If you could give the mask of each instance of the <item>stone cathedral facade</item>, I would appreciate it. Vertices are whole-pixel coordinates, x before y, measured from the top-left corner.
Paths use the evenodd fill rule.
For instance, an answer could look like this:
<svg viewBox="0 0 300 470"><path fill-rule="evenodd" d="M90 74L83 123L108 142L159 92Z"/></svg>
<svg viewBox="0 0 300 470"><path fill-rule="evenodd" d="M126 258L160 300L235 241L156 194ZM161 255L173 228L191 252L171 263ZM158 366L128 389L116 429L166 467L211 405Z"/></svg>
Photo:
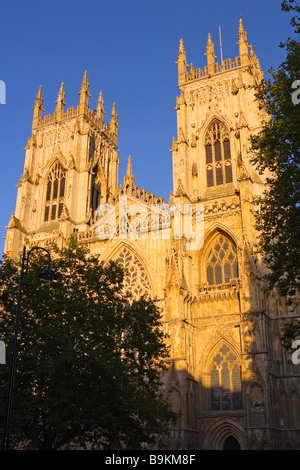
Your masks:
<svg viewBox="0 0 300 470"><path fill-rule="evenodd" d="M209 34L205 56L207 63L203 70L187 64L184 46L181 39L177 61L179 94L176 100L177 134L171 145L173 164L173 189L168 202L136 185L130 157L123 183L118 182L119 154L117 139L119 126L115 103L112 108L109 124L104 123L104 101L100 92L96 112L90 109L88 75L84 74L77 106L66 108L64 86L60 87L54 114L44 114L42 88L38 92L33 111L32 133L27 143L24 171L19 180L16 207L7 227L5 256L19 257L24 245L50 247L54 242L62 246L73 231L91 251L100 253L104 263L110 259L118 260L126 270L126 282L136 297L144 294L156 299L163 313L163 325L170 338L170 363L162 378L164 395L181 414L171 431L165 446L170 449L300 449L300 366L292 363L291 356L285 353L279 341L284 320L300 313L287 307L285 300L266 290L262 277L264 268L255 248L258 238L254 224L252 199L264 191L264 176L257 173L250 163L249 136L260 131L265 112L255 101L254 86L263 78L260 66L240 19L238 35L239 54L234 60L228 59L217 63L212 40ZM193 234L198 230L196 212L200 211L202 233L199 244L190 248L186 232L175 229L183 221L175 216L174 206L182 216L188 207Z"/></svg>

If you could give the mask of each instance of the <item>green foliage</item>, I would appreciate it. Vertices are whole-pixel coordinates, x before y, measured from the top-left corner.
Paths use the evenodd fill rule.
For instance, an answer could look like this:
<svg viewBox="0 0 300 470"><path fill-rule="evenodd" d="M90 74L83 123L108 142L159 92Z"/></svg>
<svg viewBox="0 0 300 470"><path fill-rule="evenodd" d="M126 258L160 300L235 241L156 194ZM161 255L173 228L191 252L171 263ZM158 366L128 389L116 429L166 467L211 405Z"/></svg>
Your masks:
<svg viewBox="0 0 300 470"><path fill-rule="evenodd" d="M289 321L284 325L283 333L281 337L281 340L284 347L287 351L292 352L293 350L292 348L292 344L294 339L300 338L300 321L298 318L297 320Z"/></svg>
<svg viewBox="0 0 300 470"><path fill-rule="evenodd" d="M84 447L88 443L106 448L120 441L126 446L133 446L140 442L151 443L167 430L168 424L173 415L160 393L159 373L164 366L168 353L161 327L159 310L154 303L143 298L135 302L123 292L123 272L119 266L112 262L105 267L96 255L89 254L73 235L66 247L57 253L53 262L53 269L61 275L57 282L47 283L40 281L38 274L45 268L46 260L44 252L32 252L23 287L17 367L11 427L15 445L21 442L30 448L45 449L54 449L74 443ZM0 275L0 294L1 324L13 329L19 278L19 268L11 260L5 259ZM7 366L0 367L1 418L3 422L7 376Z"/></svg>
<svg viewBox="0 0 300 470"><path fill-rule="evenodd" d="M270 288L277 287L282 296L293 296L300 287L300 125L300 104L295 104L292 100L292 95L295 91L292 87L293 83L300 78L299 16L295 15L291 21L294 28L294 38L288 38L285 44L280 45L286 49L286 58L277 71L270 70L271 79L262 82L257 90L257 97L261 106L265 106L270 115L271 119L264 123L262 131L257 135L252 137L253 162L260 172L268 172L267 184L268 188L258 200L259 210L256 214L257 228L262 232L259 247L270 270L266 277ZM299 3L292 0L282 2L282 10L287 11L295 11L298 15L300 11Z"/></svg>

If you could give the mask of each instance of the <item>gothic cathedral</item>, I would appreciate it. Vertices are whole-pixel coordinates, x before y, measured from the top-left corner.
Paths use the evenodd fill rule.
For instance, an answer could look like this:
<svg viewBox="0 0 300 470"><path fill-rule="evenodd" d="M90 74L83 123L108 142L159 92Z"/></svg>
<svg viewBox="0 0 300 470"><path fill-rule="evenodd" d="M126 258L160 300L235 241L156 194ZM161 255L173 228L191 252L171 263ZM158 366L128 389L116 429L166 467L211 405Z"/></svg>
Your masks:
<svg viewBox="0 0 300 470"><path fill-rule="evenodd" d="M162 378L164 395L175 409L181 412L177 423L171 429L166 449L300 449L300 365L293 364L290 356L283 349L280 340L282 321L300 313L292 310L275 292L267 292L262 278L264 267L255 249L258 237L255 229L252 200L264 190L264 176L257 173L251 164L249 136L260 131L262 120L268 118L256 102L254 86L263 78L260 66L240 19L238 37L239 54L234 61L227 59L217 64L212 40L209 34L206 51L207 64L203 70L187 64L184 46L181 39L177 61L179 96L176 100L177 136L172 142L173 174L173 189L168 202L136 186L130 157L123 185L118 183L119 156L117 143L118 129L117 105L113 105L109 124L104 123L104 101L100 92L96 111L90 110L88 75L84 74L77 106L65 109L64 84L60 87L54 114L44 114L42 88L38 92L33 111L32 133L27 143L24 171L19 180L16 207L7 227L5 256L19 257L24 245L49 247L54 243L62 246L71 233L76 232L79 240L92 251L100 254L104 262L110 259L118 260L126 270L126 281L136 297L144 294L156 299L163 312L163 325L170 338L170 363ZM189 244L187 233L177 228L186 207L189 211L190 228L193 234L199 229L198 245ZM203 223L197 225L197 210Z"/></svg>

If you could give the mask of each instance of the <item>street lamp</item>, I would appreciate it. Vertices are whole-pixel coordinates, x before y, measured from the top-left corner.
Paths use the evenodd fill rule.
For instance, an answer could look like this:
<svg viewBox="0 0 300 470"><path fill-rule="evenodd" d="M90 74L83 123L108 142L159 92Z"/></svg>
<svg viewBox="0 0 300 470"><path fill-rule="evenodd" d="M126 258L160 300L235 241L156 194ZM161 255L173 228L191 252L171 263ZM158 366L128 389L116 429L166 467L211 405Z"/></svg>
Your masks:
<svg viewBox="0 0 300 470"><path fill-rule="evenodd" d="M26 257L26 248L24 245L23 251L20 274L19 282L18 297L15 318L15 323L12 342L10 368L8 390L7 406L3 440L3 450L8 450L11 443L10 428L10 424L12 405L13 392L16 368L17 348L20 314L23 278L27 271L30 254L35 250L42 250L46 252L48 256L48 267L38 276L43 280L50 281L57 280L59 276L51 267L51 257L49 252L47 249L40 247L32 247L28 252Z"/></svg>

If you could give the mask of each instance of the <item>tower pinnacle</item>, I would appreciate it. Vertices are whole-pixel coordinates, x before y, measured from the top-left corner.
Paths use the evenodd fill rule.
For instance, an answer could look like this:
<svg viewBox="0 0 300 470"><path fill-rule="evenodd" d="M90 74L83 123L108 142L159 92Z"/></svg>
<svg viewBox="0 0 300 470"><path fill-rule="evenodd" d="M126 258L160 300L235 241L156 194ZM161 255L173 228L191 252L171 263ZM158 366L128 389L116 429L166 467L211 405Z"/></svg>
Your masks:
<svg viewBox="0 0 300 470"><path fill-rule="evenodd" d="M185 81L186 70L187 68L186 58L186 54L182 38L180 40L178 59L176 63L178 66L178 81L179 85L183 82Z"/></svg>
<svg viewBox="0 0 300 470"><path fill-rule="evenodd" d="M42 112L44 111L43 106L43 95L42 86L40 86L38 92L35 103L34 107L32 109L34 110L33 115L33 120L32 127L34 127L38 126L39 122L40 118L41 120Z"/></svg>
<svg viewBox="0 0 300 470"><path fill-rule="evenodd" d="M129 156L128 160L127 169L126 176L125 174L124 181L124 187L128 185L131 186L133 186L135 183L135 178L133 174L132 173L132 163L131 156Z"/></svg>
<svg viewBox="0 0 300 470"><path fill-rule="evenodd" d="M209 32L208 39L205 56L206 54L207 58L207 63L209 75L214 73L214 65L216 56L214 52L214 45L212 41L211 35Z"/></svg>
<svg viewBox="0 0 300 470"><path fill-rule="evenodd" d="M118 123L118 118L116 109L116 105L114 102L113 105L110 121L110 129L113 134L117 135L118 129L119 128Z"/></svg>
<svg viewBox="0 0 300 470"><path fill-rule="evenodd" d="M87 69L84 74L80 92L78 93L80 96L80 101L79 105L81 109L81 112L84 112L86 107L88 106L88 98L92 96L89 93L89 86Z"/></svg>
<svg viewBox="0 0 300 470"><path fill-rule="evenodd" d="M103 115L105 114L104 107L104 103L102 91L100 91L100 92L97 104L97 109L96 111L98 119L103 120Z"/></svg>
<svg viewBox="0 0 300 470"><path fill-rule="evenodd" d="M56 116L58 119L61 118L64 112L65 100L65 94L64 83L62 82L58 95L56 102L57 105L55 111Z"/></svg>
<svg viewBox="0 0 300 470"><path fill-rule="evenodd" d="M239 27L238 40L237 44L239 45L239 55L241 59L241 65L245 65L249 62L249 58L248 51L249 47L247 39L247 33L245 30L242 18L240 18L239 23Z"/></svg>

